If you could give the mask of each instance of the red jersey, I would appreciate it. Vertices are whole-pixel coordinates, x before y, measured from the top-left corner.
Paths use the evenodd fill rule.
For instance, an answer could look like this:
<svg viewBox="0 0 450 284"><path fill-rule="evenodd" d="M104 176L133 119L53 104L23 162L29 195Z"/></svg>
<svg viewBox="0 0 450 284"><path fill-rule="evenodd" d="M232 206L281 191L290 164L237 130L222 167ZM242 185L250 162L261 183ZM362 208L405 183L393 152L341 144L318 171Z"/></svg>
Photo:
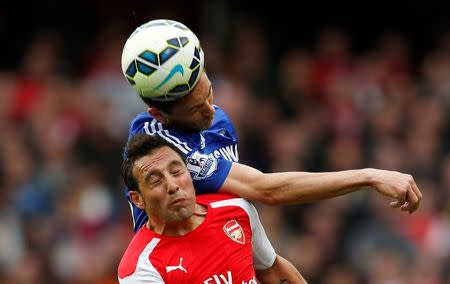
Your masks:
<svg viewBox="0 0 450 284"><path fill-rule="evenodd" d="M182 236L175 237L160 235L143 226L133 238L119 265L118 272L119 282L123 284L134 283L238 283L256 283L255 269L266 269L273 265L276 255L260 223L257 212L253 205L244 199L229 195L221 194L206 194L197 196L197 203L202 204L208 207L207 215L202 223L194 230Z"/></svg>

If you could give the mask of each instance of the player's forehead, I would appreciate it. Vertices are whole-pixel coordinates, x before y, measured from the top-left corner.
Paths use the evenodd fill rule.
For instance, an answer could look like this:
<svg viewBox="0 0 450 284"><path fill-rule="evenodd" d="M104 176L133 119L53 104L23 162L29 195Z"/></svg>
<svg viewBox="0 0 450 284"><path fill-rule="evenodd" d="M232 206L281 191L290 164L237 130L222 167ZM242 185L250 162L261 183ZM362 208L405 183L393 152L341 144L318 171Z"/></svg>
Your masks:
<svg viewBox="0 0 450 284"><path fill-rule="evenodd" d="M167 168L173 165L180 165L184 163L179 154L174 151L174 150L167 146L164 146L157 149L150 154L144 156L136 160L134 167L135 174L141 175L145 175L151 172L162 172Z"/></svg>

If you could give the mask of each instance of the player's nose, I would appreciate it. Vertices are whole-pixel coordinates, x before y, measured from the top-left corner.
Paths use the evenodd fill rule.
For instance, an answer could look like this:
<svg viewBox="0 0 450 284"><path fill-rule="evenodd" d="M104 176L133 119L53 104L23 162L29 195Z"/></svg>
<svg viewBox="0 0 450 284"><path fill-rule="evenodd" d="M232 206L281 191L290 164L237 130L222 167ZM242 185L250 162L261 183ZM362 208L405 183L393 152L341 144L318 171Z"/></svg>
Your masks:
<svg viewBox="0 0 450 284"><path fill-rule="evenodd" d="M178 191L180 188L178 184L174 178L168 178L167 181L167 192L170 194L172 194Z"/></svg>

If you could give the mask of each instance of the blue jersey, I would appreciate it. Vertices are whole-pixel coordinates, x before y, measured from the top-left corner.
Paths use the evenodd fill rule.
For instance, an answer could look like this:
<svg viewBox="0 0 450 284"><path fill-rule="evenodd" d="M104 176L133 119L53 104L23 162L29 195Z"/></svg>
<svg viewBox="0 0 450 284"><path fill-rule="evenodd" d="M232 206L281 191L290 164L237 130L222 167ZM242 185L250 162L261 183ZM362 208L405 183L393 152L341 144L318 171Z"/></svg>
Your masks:
<svg viewBox="0 0 450 284"><path fill-rule="evenodd" d="M230 120L224 111L215 105L215 116L212 126L208 129L203 131L192 133L187 133L163 124L154 118L147 112L143 112L135 117L130 126L128 140L137 134L142 133L160 136L170 143L176 146L185 156L187 167L190 172L193 179L195 189L197 194L212 193L216 193L220 188L228 175L232 162L238 162L237 139L236 132ZM132 210L133 224L135 232L148 220L146 213L135 206L131 201L128 194L128 189L126 189L126 195Z"/></svg>

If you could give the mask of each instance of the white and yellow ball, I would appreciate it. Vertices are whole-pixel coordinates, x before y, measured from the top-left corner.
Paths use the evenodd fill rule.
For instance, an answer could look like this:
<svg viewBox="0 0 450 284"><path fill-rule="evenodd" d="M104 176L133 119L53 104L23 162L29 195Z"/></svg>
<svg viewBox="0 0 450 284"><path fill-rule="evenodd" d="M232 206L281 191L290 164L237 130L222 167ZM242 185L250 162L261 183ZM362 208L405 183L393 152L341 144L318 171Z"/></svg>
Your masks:
<svg viewBox="0 0 450 284"><path fill-rule="evenodd" d="M183 24L172 20L161 19L151 21L137 28L127 40L123 49L121 62L123 74L131 85L141 97L148 98L157 101L172 101L185 95L193 89L201 76L204 66L204 55L197 37L192 31Z"/></svg>

